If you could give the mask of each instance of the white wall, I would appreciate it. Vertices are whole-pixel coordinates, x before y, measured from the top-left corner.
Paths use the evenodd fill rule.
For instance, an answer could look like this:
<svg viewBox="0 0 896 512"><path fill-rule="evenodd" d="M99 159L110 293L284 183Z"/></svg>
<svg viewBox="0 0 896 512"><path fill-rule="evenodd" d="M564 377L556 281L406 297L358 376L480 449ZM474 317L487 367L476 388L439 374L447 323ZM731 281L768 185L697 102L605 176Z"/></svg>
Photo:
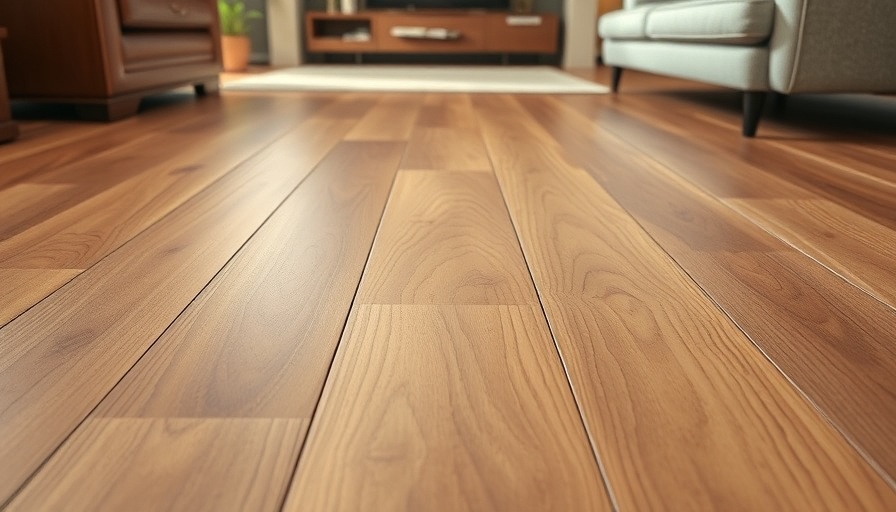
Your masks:
<svg viewBox="0 0 896 512"><path fill-rule="evenodd" d="M267 0L266 18L268 29L268 49L271 66L295 66L301 64L302 59L301 48L302 35L301 10L299 6L300 0Z"/></svg>
<svg viewBox="0 0 896 512"><path fill-rule="evenodd" d="M596 30L596 2L592 0L565 0L564 5L564 12L563 16L565 21L564 52L562 63L564 68L594 68L596 56L595 52Z"/></svg>

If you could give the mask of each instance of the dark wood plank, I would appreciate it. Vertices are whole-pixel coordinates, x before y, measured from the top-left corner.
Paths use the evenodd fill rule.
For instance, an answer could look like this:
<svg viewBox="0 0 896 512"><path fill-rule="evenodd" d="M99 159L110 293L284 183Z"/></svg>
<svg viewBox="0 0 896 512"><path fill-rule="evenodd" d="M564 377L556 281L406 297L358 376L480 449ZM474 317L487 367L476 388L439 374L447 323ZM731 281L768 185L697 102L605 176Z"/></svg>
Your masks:
<svg viewBox="0 0 896 512"><path fill-rule="evenodd" d="M874 299L759 227L748 210L731 210L732 199L716 199L678 174L679 169L656 164L652 155L639 155L630 144L579 116L580 109L566 108L553 102L530 105L536 118L563 116L565 129L552 134L578 162L588 167L621 204L631 212L651 234L799 388L893 481L896 471L896 380L896 311ZM856 220L858 228L869 222L832 207L842 218L818 211L818 220L806 218L807 230L794 233L799 236L826 228L834 230L845 221ZM893 257L884 251L869 262ZM638 139L644 146L647 136Z"/></svg>
<svg viewBox="0 0 896 512"><path fill-rule="evenodd" d="M5 389L0 401L0 457L5 467L0 476L0 500L6 500L70 433L242 245L277 206L357 120L307 120L129 242L124 249L112 253L43 302L0 329L0 388Z"/></svg>
<svg viewBox="0 0 896 512"><path fill-rule="evenodd" d="M848 442L813 407L631 217L582 168L571 165L563 148L514 101L499 97L476 99L489 151L580 406L620 509L643 510L837 510L855 508L884 511L896 506L896 494Z"/></svg>
<svg viewBox="0 0 896 512"><path fill-rule="evenodd" d="M358 298L359 303L400 304L537 304L537 299L496 181L492 173L468 172L437 173L422 171L400 171L376 243Z"/></svg>
<svg viewBox="0 0 896 512"><path fill-rule="evenodd" d="M297 457L308 421L295 419L242 419L222 418L130 419L89 419L60 450L6 510L13 511L56 510L79 511L219 511L276 510L283 498L283 492L273 492L272 488L284 488L293 467L289 462Z"/></svg>
<svg viewBox="0 0 896 512"><path fill-rule="evenodd" d="M611 509L539 306L396 306L364 305L357 307L340 349L284 509L288 511L308 510L449 511L465 510L562 511Z"/></svg>
<svg viewBox="0 0 896 512"><path fill-rule="evenodd" d="M272 216L97 408L97 416L183 417L268 417L311 418L364 266L404 147L400 142L342 142L333 149L309 177Z"/></svg>

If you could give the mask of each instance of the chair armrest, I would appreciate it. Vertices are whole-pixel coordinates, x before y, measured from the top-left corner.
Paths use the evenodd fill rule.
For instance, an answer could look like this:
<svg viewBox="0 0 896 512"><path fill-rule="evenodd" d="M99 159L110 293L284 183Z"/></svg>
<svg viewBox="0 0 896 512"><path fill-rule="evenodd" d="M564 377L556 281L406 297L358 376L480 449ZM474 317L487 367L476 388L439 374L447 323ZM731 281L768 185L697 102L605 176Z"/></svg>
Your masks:
<svg viewBox="0 0 896 512"><path fill-rule="evenodd" d="M775 0L776 10L773 30L770 42L770 84L772 89L783 93L798 92L881 92L896 91L896 40L891 34L896 24L896 11L893 0L864 0L860 2L837 0Z"/></svg>

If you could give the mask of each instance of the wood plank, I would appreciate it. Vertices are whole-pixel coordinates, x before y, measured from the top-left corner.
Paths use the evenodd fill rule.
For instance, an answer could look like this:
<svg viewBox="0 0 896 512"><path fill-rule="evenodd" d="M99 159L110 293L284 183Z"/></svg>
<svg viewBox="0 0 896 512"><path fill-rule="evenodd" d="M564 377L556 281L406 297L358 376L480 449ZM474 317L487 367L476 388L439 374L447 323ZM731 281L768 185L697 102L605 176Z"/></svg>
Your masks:
<svg viewBox="0 0 896 512"><path fill-rule="evenodd" d="M400 168L414 170L462 170L466 171L483 170L491 170L491 164L486 153L481 136L478 131L469 129L445 128L437 127L416 127L412 133L408 144L408 148Z"/></svg>
<svg viewBox="0 0 896 512"><path fill-rule="evenodd" d="M90 419L55 455L6 509L11 511L58 510L91 512L108 511L252 511L277 510L293 467L288 461L297 457L308 421L291 419L254 419L162 418L156 419Z"/></svg>
<svg viewBox="0 0 896 512"><path fill-rule="evenodd" d="M896 506L896 494L790 383L639 226L583 169L570 165L560 146L514 101L501 97L477 98L481 124L502 187L578 401L621 510L842 510L847 509L888 510Z"/></svg>
<svg viewBox="0 0 896 512"><path fill-rule="evenodd" d="M537 304L537 300L497 183L492 173L401 171L396 181L358 297L358 303L401 304Z"/></svg>
<svg viewBox="0 0 896 512"><path fill-rule="evenodd" d="M409 138L423 99L422 95L396 95L386 94L378 101L344 138L348 140L397 141L405 141Z"/></svg>
<svg viewBox="0 0 896 512"><path fill-rule="evenodd" d="M355 123L351 120L322 120L313 118L301 124L132 240L124 249L112 253L43 302L0 329L0 419L0 460L4 460L4 471L0 472L0 501L5 501L94 407L281 202Z"/></svg>
<svg viewBox="0 0 896 512"><path fill-rule="evenodd" d="M437 128L449 128L465 130L478 130L478 124L471 100L471 96L467 94L427 94L424 99L424 103L416 120L416 127Z"/></svg>
<svg viewBox="0 0 896 512"><path fill-rule="evenodd" d="M415 170L490 170L491 166L477 126L469 95L428 95L415 124L401 168Z"/></svg>
<svg viewBox="0 0 896 512"><path fill-rule="evenodd" d="M486 510L611 510L601 480L539 306L460 306L358 305L341 346L284 510L425 510L429 511Z"/></svg>
<svg viewBox="0 0 896 512"><path fill-rule="evenodd" d="M271 417L310 418L314 410L363 269L404 147L401 143L365 142L340 142L303 184L297 189L95 410L98 416L185 417Z"/></svg>
<svg viewBox="0 0 896 512"><path fill-rule="evenodd" d="M836 203L822 199L806 200L788 200L784 199L768 200L755 199L739 200L735 199L726 201L729 206L742 213L764 229L796 248L800 250L859 288L892 307L896 309L896 250L896 232Z"/></svg>
<svg viewBox="0 0 896 512"><path fill-rule="evenodd" d="M756 225L764 223L745 210L733 211L731 199L717 199L679 174L679 169L659 165L649 156L641 155L622 139L601 128L588 127L591 122L579 116L581 110L548 104L530 110L539 118L552 112L549 123L566 127L551 133L577 161L588 167L621 204L628 209L662 246L809 398L894 483L896 475L896 386L896 315L894 311L799 252ZM857 222L859 227L871 222L832 207L838 218L819 210L819 221L805 219L806 227L793 236L809 236L826 228L834 231L842 222ZM867 261L884 261L890 254L882 250ZM650 139L643 134L637 139L644 148ZM878 230L869 228L868 237ZM751 178L748 168L743 175Z"/></svg>
<svg viewBox="0 0 896 512"><path fill-rule="evenodd" d="M26 221L41 221L0 243L0 268L87 268L178 206L289 129L289 124L302 119L300 107L292 111L285 110L279 118L267 118L263 116L231 117L220 111L212 121L197 121L197 125L189 130L162 131L149 136L143 143L127 146L105 158L81 160L77 165L84 174L99 166L104 174L136 174L116 184L120 177L91 186L79 187L79 194L71 194L60 204L49 204ZM169 149L159 158L159 146ZM94 195L98 189L106 189Z"/></svg>
<svg viewBox="0 0 896 512"><path fill-rule="evenodd" d="M20 314L52 293L80 273L80 269L49 270L45 269L0 269L0 326L4 325Z"/></svg>

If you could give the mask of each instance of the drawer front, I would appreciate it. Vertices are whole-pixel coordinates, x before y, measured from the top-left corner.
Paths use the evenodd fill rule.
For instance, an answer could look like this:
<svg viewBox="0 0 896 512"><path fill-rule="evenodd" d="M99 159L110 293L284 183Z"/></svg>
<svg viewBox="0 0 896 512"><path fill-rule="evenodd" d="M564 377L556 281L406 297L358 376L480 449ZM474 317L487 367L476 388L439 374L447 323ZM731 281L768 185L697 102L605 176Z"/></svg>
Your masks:
<svg viewBox="0 0 896 512"><path fill-rule="evenodd" d="M393 15L377 17L374 21L376 25L374 29L377 50L383 52L397 52L412 51L437 53L446 52L475 52L484 50L485 36L485 19L481 16L417 15ZM411 27L442 28L452 31L459 31L459 38L446 40L404 38L396 37L391 34L393 27Z"/></svg>
<svg viewBox="0 0 896 512"><path fill-rule="evenodd" d="M122 26L126 28L171 28L194 29L207 28L216 23L215 4L210 0L118 0L121 22Z"/></svg>
<svg viewBox="0 0 896 512"><path fill-rule="evenodd" d="M558 20L554 15L520 16L494 15L489 17L487 32L488 36L487 46L490 51L506 53L534 53L551 54L556 53L558 44ZM514 24L514 18L526 20L538 20L537 24Z"/></svg>

